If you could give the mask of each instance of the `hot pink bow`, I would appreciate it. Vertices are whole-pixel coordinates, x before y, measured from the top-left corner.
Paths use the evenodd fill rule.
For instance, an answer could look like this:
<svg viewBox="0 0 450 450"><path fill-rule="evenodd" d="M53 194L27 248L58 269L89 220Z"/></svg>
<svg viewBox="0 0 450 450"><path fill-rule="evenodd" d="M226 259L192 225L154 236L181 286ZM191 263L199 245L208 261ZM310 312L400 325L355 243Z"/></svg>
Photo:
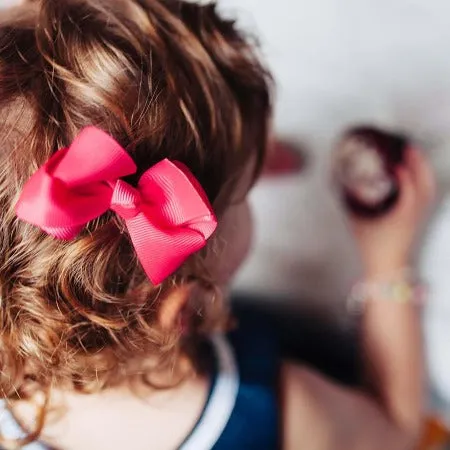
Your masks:
<svg viewBox="0 0 450 450"><path fill-rule="evenodd" d="M217 221L205 193L191 172L182 164L165 159L146 171L135 188L121 179L136 172L136 165L123 148L109 135L93 126L81 131L70 147L60 150L29 179L24 188L16 208L18 218L39 227L54 238L69 240L75 238L87 223L111 209L124 219L138 257L146 273L153 284L159 284L182 265L188 256L204 247L217 226Z"/></svg>

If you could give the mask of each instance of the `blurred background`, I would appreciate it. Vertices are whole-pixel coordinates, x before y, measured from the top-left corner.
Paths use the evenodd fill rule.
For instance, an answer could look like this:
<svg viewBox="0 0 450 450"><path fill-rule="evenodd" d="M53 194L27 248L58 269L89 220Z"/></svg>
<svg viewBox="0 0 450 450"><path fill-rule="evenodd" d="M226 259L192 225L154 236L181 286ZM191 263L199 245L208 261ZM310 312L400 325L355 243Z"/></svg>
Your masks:
<svg viewBox="0 0 450 450"><path fill-rule="evenodd" d="M349 288L358 276L358 263L353 245L346 228L342 211L330 180L330 156L341 133L355 123L369 123L406 133L430 155L438 176L441 200L420 256L422 274L430 283L430 298L424 314L424 326L432 387L433 406L447 414L450 409L450 211L450 199L446 199L450 184L450 31L448 24L450 4L447 0L424 1L420 0L277 0L218 0L226 15L237 18L244 28L259 35L262 52L275 76L277 87L275 123L276 136L302 150L305 164L299 173L261 180L252 195L256 224L256 233L253 251L235 286L236 290L247 295L260 297L280 308L287 305L301 312L308 311L323 317L345 333L351 320L344 307Z"/></svg>

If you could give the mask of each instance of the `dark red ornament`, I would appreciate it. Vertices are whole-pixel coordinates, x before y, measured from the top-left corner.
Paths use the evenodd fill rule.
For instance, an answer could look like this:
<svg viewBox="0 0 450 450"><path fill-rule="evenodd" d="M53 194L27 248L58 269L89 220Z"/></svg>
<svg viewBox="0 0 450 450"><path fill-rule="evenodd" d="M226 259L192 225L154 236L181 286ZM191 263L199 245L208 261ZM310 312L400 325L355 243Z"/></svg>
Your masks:
<svg viewBox="0 0 450 450"><path fill-rule="evenodd" d="M361 126L350 129L344 136L338 146L336 153L335 171L338 183L342 191L343 198L347 208L357 215L366 218L375 218L387 213L397 202L399 195L399 185L397 177L397 169L403 163L408 141L405 137L368 126Z"/></svg>

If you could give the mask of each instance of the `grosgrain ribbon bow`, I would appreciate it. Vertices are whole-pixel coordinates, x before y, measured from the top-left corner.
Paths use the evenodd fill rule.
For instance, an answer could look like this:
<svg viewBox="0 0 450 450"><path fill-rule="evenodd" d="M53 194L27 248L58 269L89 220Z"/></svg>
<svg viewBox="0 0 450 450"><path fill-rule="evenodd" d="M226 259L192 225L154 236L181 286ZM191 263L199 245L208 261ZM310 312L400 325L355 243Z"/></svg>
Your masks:
<svg viewBox="0 0 450 450"><path fill-rule="evenodd" d="M124 149L110 136L96 127L88 127L81 131L70 147L58 151L27 181L16 207L17 216L22 220L39 227L48 234L60 239L69 240L75 238L88 222L100 216L110 209L114 211L124 220L139 259L152 284L159 284L181 266L188 256L204 247L217 226L217 221L204 191L191 172L183 164L165 159L146 171L135 188L121 179L136 172L136 165Z"/></svg>

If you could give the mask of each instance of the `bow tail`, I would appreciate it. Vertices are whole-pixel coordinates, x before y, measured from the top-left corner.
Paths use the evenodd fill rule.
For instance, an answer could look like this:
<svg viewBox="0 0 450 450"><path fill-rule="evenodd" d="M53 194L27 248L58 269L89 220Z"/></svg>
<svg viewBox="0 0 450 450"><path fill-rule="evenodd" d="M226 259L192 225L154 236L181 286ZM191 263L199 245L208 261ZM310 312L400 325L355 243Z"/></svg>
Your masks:
<svg viewBox="0 0 450 450"><path fill-rule="evenodd" d="M141 213L136 216L125 221L134 247L139 260L150 281L155 285L159 284L176 271L186 260L190 255L203 248L206 244L206 240L202 233L190 228L181 227L165 229L159 228L149 221L145 214Z"/></svg>

